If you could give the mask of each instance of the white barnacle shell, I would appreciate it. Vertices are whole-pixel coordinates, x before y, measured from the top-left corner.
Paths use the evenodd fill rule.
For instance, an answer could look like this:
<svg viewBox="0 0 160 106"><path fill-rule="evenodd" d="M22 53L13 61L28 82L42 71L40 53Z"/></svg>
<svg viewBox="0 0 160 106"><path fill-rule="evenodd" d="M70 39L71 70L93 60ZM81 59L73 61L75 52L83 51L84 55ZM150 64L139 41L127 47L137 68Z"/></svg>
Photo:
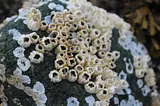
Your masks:
<svg viewBox="0 0 160 106"><path fill-rule="evenodd" d="M48 22L47 24L46 20L44 20L41 22L40 29L42 30L46 30L48 26ZM46 18L46 17L45 16L45 18Z"/></svg>
<svg viewBox="0 0 160 106"><path fill-rule="evenodd" d="M70 67L74 67L76 64L76 62L74 58L69 58L67 61L67 65Z"/></svg>
<svg viewBox="0 0 160 106"><path fill-rule="evenodd" d="M79 100L78 102L77 98L73 97L71 97L67 99L67 106L79 106Z"/></svg>
<svg viewBox="0 0 160 106"><path fill-rule="evenodd" d="M29 14L27 16L27 25L30 30L35 31L39 30L41 22L41 12L37 9L35 8L31 8Z"/></svg>
<svg viewBox="0 0 160 106"><path fill-rule="evenodd" d="M95 82L96 88L96 92L98 92L104 89L105 88L105 84L104 81L97 81Z"/></svg>
<svg viewBox="0 0 160 106"><path fill-rule="evenodd" d="M38 63L37 64L42 62L44 59L44 57L42 53L36 51L32 51L29 56L30 61L34 63Z"/></svg>
<svg viewBox="0 0 160 106"><path fill-rule="evenodd" d="M116 61L120 56L120 52L118 51L114 51L112 52L114 57L115 57Z"/></svg>
<svg viewBox="0 0 160 106"><path fill-rule="evenodd" d="M50 80L55 83L58 82L60 82L62 79L59 72L56 70L52 70L54 71L50 71L49 76Z"/></svg>
<svg viewBox="0 0 160 106"><path fill-rule="evenodd" d="M107 99L108 95L108 89L104 89L100 91L101 92L96 93L97 98L100 100L102 100Z"/></svg>
<svg viewBox="0 0 160 106"><path fill-rule="evenodd" d="M88 83L84 85L85 90L89 93L95 93L96 91L96 86L94 82L90 81Z"/></svg>
<svg viewBox="0 0 160 106"><path fill-rule="evenodd" d="M92 29L90 35L91 39L95 39L99 37L101 33L101 31L97 29Z"/></svg>
<svg viewBox="0 0 160 106"><path fill-rule="evenodd" d="M68 78L69 68L70 67L63 67L65 68L61 68L59 71L60 75L62 79L67 79Z"/></svg>
<svg viewBox="0 0 160 106"><path fill-rule="evenodd" d="M30 46L31 45L31 41L30 37L26 35L21 35L23 36L19 39L18 40L18 44L22 47L26 48Z"/></svg>
<svg viewBox="0 0 160 106"><path fill-rule="evenodd" d="M76 70L78 74L83 72L84 71L84 67L82 65L78 64L79 65L76 65L74 69Z"/></svg>
<svg viewBox="0 0 160 106"><path fill-rule="evenodd" d="M33 44L36 44L39 40L39 35L35 32L33 32L29 34L29 36Z"/></svg>
<svg viewBox="0 0 160 106"><path fill-rule="evenodd" d="M75 82L77 80L78 76L77 72L75 71L77 70L72 69L70 71L69 69L68 80L68 81L73 82Z"/></svg>
<svg viewBox="0 0 160 106"><path fill-rule="evenodd" d="M51 38L49 37L43 37L41 41L41 43L44 47L45 50L50 51L53 49L53 44L52 46Z"/></svg>
<svg viewBox="0 0 160 106"><path fill-rule="evenodd" d="M79 74L78 81L80 84L84 84L90 81L91 77L91 74L87 72L83 71L83 72Z"/></svg>
<svg viewBox="0 0 160 106"><path fill-rule="evenodd" d="M59 58L55 60L55 68L58 69L63 68L66 64L66 62L64 58Z"/></svg>
<svg viewBox="0 0 160 106"><path fill-rule="evenodd" d="M62 44L58 45L58 46L55 51L56 54L63 52L65 52L69 49L68 48L66 45Z"/></svg>
<svg viewBox="0 0 160 106"><path fill-rule="evenodd" d="M148 67L146 74L145 78L144 78L146 83L147 83L148 86L154 86L156 83L155 73L153 69L149 68Z"/></svg>
<svg viewBox="0 0 160 106"><path fill-rule="evenodd" d="M30 62L27 58L23 57L22 57L17 60L17 64L22 71L27 71L30 67Z"/></svg>
<svg viewBox="0 0 160 106"><path fill-rule="evenodd" d="M24 53L25 49L22 47L17 47L13 52L14 56L17 57L24 57Z"/></svg>
<svg viewBox="0 0 160 106"><path fill-rule="evenodd" d="M35 85L33 87L33 91L39 93L37 94L41 94L45 93L45 89L43 84L41 82L37 81Z"/></svg>
<svg viewBox="0 0 160 106"><path fill-rule="evenodd" d="M144 77L145 71L144 69L136 69L135 72L137 78L141 78Z"/></svg>
<svg viewBox="0 0 160 106"><path fill-rule="evenodd" d="M41 44L37 44L36 43L35 50L39 52L44 53L45 49L44 51L44 46Z"/></svg>

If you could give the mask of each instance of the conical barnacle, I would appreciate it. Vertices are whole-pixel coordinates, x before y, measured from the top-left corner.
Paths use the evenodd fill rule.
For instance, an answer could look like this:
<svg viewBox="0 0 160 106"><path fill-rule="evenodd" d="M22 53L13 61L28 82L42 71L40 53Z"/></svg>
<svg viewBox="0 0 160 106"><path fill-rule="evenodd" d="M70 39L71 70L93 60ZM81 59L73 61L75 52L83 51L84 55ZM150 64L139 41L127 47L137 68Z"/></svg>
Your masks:
<svg viewBox="0 0 160 106"><path fill-rule="evenodd" d="M57 39L53 38L50 38L52 46L52 48L55 48L56 47L58 43Z"/></svg>
<svg viewBox="0 0 160 106"><path fill-rule="evenodd" d="M34 8L31 8L28 15L27 16L27 25L30 30L35 31L39 30L39 29L41 25L41 13L38 9Z"/></svg>
<svg viewBox="0 0 160 106"><path fill-rule="evenodd" d="M146 74L145 78L144 78L148 86L154 86L156 83L155 74L153 70L154 69L148 69L148 72L147 70Z"/></svg>
<svg viewBox="0 0 160 106"><path fill-rule="evenodd" d="M80 19L84 17L82 11L81 10L77 10L72 14L74 14L76 18ZM78 5L78 4L77 3L77 5Z"/></svg>
<svg viewBox="0 0 160 106"><path fill-rule="evenodd" d="M59 71L60 75L62 79L67 79L69 76L69 67L63 67L65 68L61 68ZM71 73L70 72L70 74L71 74Z"/></svg>
<svg viewBox="0 0 160 106"><path fill-rule="evenodd" d="M60 35L59 31L55 30L52 30L52 31L48 36L52 38L57 38L59 35L60 37Z"/></svg>
<svg viewBox="0 0 160 106"><path fill-rule="evenodd" d="M81 54L77 54L75 57L78 64L80 64L84 65L85 61L84 56Z"/></svg>
<svg viewBox="0 0 160 106"><path fill-rule="evenodd" d="M65 52L69 49L68 48L66 45L62 44L58 45L55 51L56 54L63 52Z"/></svg>
<svg viewBox="0 0 160 106"><path fill-rule="evenodd" d="M96 94L97 98L100 100L102 100L107 99L108 93L108 89L104 89L102 90L97 93Z"/></svg>
<svg viewBox="0 0 160 106"><path fill-rule="evenodd" d="M51 38L49 37L43 37L41 41L40 41L42 45L43 45L45 50L50 51L53 49L53 44L52 46Z"/></svg>
<svg viewBox="0 0 160 106"><path fill-rule="evenodd" d="M88 83L84 85L85 90L89 93L96 93L96 86L94 82L90 81Z"/></svg>
<svg viewBox="0 0 160 106"><path fill-rule="evenodd" d="M99 37L101 33L100 30L96 29L92 29L90 35L91 39L95 39Z"/></svg>
<svg viewBox="0 0 160 106"><path fill-rule="evenodd" d="M74 22L75 20L75 18L73 14L67 14L66 16L66 20L70 22Z"/></svg>
<svg viewBox="0 0 160 106"><path fill-rule="evenodd" d="M42 20L44 21L41 21L40 28L42 30L46 30L48 26L49 25L45 22L47 21Z"/></svg>
<svg viewBox="0 0 160 106"><path fill-rule="evenodd" d="M75 69L78 74L83 72L84 71L84 67L80 64L79 64L77 65L76 65L74 69Z"/></svg>
<svg viewBox="0 0 160 106"><path fill-rule="evenodd" d="M64 68L62 67L66 66L66 62L64 58L59 58L55 60L55 68L57 69Z"/></svg>
<svg viewBox="0 0 160 106"><path fill-rule="evenodd" d="M35 33L37 32L32 32L34 33L30 33L29 36L30 38L32 43L35 44L39 41L39 35Z"/></svg>
<svg viewBox="0 0 160 106"><path fill-rule="evenodd" d="M24 35L18 40L18 44L22 47L26 48L30 46L32 42L30 37L28 36L30 35Z"/></svg>
<svg viewBox="0 0 160 106"><path fill-rule="evenodd" d="M91 74L92 76L94 74L95 70L93 67L85 67L85 71Z"/></svg>
<svg viewBox="0 0 160 106"><path fill-rule="evenodd" d="M67 61L67 65L70 67L74 67L76 64L76 62L74 58L69 58Z"/></svg>
<svg viewBox="0 0 160 106"><path fill-rule="evenodd" d="M97 81L95 82L96 88L96 93L104 89L105 85L104 81Z"/></svg>
<svg viewBox="0 0 160 106"><path fill-rule="evenodd" d="M29 56L30 61L37 64L42 62L44 58L44 57L42 53L36 51L32 51Z"/></svg>
<svg viewBox="0 0 160 106"><path fill-rule="evenodd" d="M50 32L54 30L56 30L57 26L55 23L50 23L48 26L47 31Z"/></svg>
<svg viewBox="0 0 160 106"><path fill-rule="evenodd" d="M75 82L77 80L78 76L77 72L75 71L77 70L72 69L70 71L69 69L68 75L68 79L67 77L68 81L73 82Z"/></svg>
<svg viewBox="0 0 160 106"><path fill-rule="evenodd" d="M80 84L84 84L90 81L91 77L91 74L87 72L83 71L83 72L79 74L78 81Z"/></svg>
<svg viewBox="0 0 160 106"><path fill-rule="evenodd" d="M56 70L52 70L54 71L50 71L49 76L50 80L55 83L56 82L60 82L62 79L59 72Z"/></svg>
<svg viewBox="0 0 160 106"><path fill-rule="evenodd" d="M44 53L45 50L43 45L41 44L36 44L35 49L37 52Z"/></svg>
<svg viewBox="0 0 160 106"><path fill-rule="evenodd" d="M64 25L64 21L63 18L55 18L54 23L57 25Z"/></svg>
<svg viewBox="0 0 160 106"><path fill-rule="evenodd" d="M136 68L135 73L138 78L140 78L144 77L145 73L146 72L142 69L137 69Z"/></svg>

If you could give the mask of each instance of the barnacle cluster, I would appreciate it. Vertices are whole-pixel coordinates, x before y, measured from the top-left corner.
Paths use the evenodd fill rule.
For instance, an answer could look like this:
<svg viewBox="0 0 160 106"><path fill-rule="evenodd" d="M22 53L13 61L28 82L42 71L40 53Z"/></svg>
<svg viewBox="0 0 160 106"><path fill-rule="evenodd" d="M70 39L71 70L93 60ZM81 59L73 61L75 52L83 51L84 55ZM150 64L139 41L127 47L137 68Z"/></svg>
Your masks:
<svg viewBox="0 0 160 106"><path fill-rule="evenodd" d="M13 34L13 39L17 41L19 47L14 49L13 54L17 59L17 66L12 75L6 78L5 75L5 66L0 64L0 81L4 82L6 79L9 84L14 86L18 89L23 90L28 96L32 97L35 102L37 106L45 106L47 99L45 92L45 87L40 81L36 81L36 82L31 89L30 84L33 80L25 74L30 68L41 63L45 61L45 55L51 54L56 57L54 61L48 64L55 66L46 76L49 77L50 81L54 83L60 82L63 80L67 80L70 82L77 82L82 85L87 92L91 94L95 94L99 100L97 101L92 97L86 98L86 102L91 105L100 106L109 106L110 100L114 94L124 94L122 90L123 88L128 95L128 101L122 100L120 104L118 98L114 98L114 103L118 105L125 106L137 104L136 106L143 106L142 102L137 101L131 94L131 90L127 81L127 77L133 73L138 78L137 83L138 87L141 89L143 96L147 96L147 94L152 90L148 87L156 84L154 71L148 67L148 63L150 59L145 49L142 45L136 44L133 40L132 33L130 30L129 32L130 26L127 22L126 24L123 19L114 14L108 13L104 10L94 6L90 3L85 0L70 0L67 4L67 9L64 10L63 6L54 3L49 0L49 2L45 2L48 6L49 9L57 9L57 11L51 11L49 16L42 17L41 11L37 8L33 7L21 16L17 17L18 18L13 21L16 22L20 19L23 19L23 24L25 24L31 32L26 34L21 34L18 30L14 29L9 29L9 34ZM117 43L119 43L123 49L128 50L133 57L133 62L130 57L121 56L121 52L117 50L111 50L112 44L111 38L113 37L113 31L114 27L118 29L120 35ZM119 74L113 71L117 66L116 62L120 57L124 59L120 59L125 63L125 70L116 70ZM68 102L67 106L71 106L74 105L79 106L79 103L77 99L71 96L67 101ZM26 56L24 52L28 50L28 49L32 51ZM147 85L143 85L143 77ZM38 31L40 31L45 32L44 36ZM58 0L63 2L66 0ZM2 90L0 88L0 95ZM22 9L21 12L25 12Z"/></svg>
<svg viewBox="0 0 160 106"><path fill-rule="evenodd" d="M44 57L43 53L48 52L52 52L53 49L55 55L56 53L55 68L49 73L49 77L53 83L59 82L64 79L66 79L71 82L77 81L81 84L83 84L86 91L90 93L95 93L99 100L108 100L118 91L126 87L124 80L120 80L117 76L117 73L111 70L116 67L115 62L121 54L117 51L110 52L111 42L110 38L112 37L111 32L106 31L103 29L97 28L89 22L88 18L86 18L82 11L78 10L72 12L67 10L62 11L64 12L59 12L51 11L51 23L46 23L45 20L34 22L31 25L39 27L41 30L45 30L49 35L41 37L34 32L26 35L22 35L22 36L17 42L21 47L28 48L31 44L35 45L35 50L32 51L29 56L30 61L37 64L43 61ZM38 9L31 8L29 15L35 15L41 16L41 12L34 12ZM30 25L30 23L27 23L29 29L34 30ZM33 21L30 17L26 19ZM38 16L34 18L39 18Z"/></svg>

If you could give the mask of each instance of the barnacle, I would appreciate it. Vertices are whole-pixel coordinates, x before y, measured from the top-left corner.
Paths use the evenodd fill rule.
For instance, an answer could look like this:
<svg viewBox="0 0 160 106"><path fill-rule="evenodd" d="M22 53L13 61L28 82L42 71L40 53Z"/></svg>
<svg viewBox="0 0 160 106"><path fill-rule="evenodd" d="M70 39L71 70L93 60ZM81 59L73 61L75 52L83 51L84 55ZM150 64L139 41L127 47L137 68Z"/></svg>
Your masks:
<svg viewBox="0 0 160 106"><path fill-rule="evenodd" d="M38 35L34 32L29 34L32 44L33 43L34 44L38 42L39 40L39 35Z"/></svg>
<svg viewBox="0 0 160 106"><path fill-rule="evenodd" d="M40 27L41 23L41 13L38 9L34 8L31 8L29 14L27 16L27 24L29 29L33 31L37 31Z"/></svg>
<svg viewBox="0 0 160 106"><path fill-rule="evenodd" d="M56 82L60 82L62 80L60 74L57 70L54 70L49 73L49 78L52 80L50 81Z"/></svg>
<svg viewBox="0 0 160 106"><path fill-rule="evenodd" d="M42 53L36 51L32 51L29 56L30 61L34 63L39 63L43 61L44 57Z"/></svg>
<svg viewBox="0 0 160 106"><path fill-rule="evenodd" d="M44 53L45 50L43 45L41 44L36 44L35 49L37 52Z"/></svg>
<svg viewBox="0 0 160 106"><path fill-rule="evenodd" d="M28 35L24 35L18 40L18 44L22 47L26 48L30 46L32 42L30 37L28 36L30 35L26 36Z"/></svg>
<svg viewBox="0 0 160 106"><path fill-rule="evenodd" d="M96 86L94 82L91 81L87 83L87 85L86 83L84 87L87 92L90 93L96 93Z"/></svg>
<svg viewBox="0 0 160 106"><path fill-rule="evenodd" d="M44 47L45 50L49 51L53 49L53 44L52 46L51 38L49 37L43 37L41 41L41 43Z"/></svg>
<svg viewBox="0 0 160 106"><path fill-rule="evenodd" d="M78 76L76 70L72 69L70 71L69 69L68 76L68 81L73 82L75 82L77 80Z"/></svg>

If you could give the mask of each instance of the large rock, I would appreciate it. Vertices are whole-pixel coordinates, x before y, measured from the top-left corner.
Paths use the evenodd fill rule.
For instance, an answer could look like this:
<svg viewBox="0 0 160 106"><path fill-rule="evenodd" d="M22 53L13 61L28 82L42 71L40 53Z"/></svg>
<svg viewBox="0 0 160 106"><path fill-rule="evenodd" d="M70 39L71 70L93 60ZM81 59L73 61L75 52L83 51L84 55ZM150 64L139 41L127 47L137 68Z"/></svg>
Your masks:
<svg viewBox="0 0 160 106"><path fill-rule="evenodd" d="M34 30L32 24L29 28L29 15L27 16L21 12L21 15L18 16L19 19L16 18L12 20L2 28L0 30L0 64L3 64L6 68L5 73L5 77L8 79L2 82L0 78L0 84L4 86L4 94L7 98L6 102L3 96L2 98L0 90L0 103L7 102L8 106L36 106L36 104L37 99L27 95L24 91L24 87L20 87L10 83L9 81L18 67L22 70L22 74L28 76L31 81L27 80L28 84L24 82L23 86L32 88L39 82L44 85L45 90L45 94L47 98L47 101L37 106L44 106L42 105L51 106L67 106L67 98L73 97L77 98L80 106L88 106L88 104L85 100L85 98L91 95L98 101L99 100L94 92L93 94L87 92L84 87L84 84L79 84L76 80L75 82L71 82L66 79L56 83L50 79L49 75L50 71L56 69L55 64L55 60L57 59L55 51L55 46L51 51L47 50L43 53L44 57L44 60L38 64L33 62L29 57L30 53L34 50L36 44L31 44L29 47L25 48L24 55L26 57L27 61L30 60L30 66L28 70L24 70L17 64L17 60L23 57L15 56L14 52L16 48L21 46L18 42L22 35L27 35L35 31L39 36L41 38L45 36L47 37L51 31L43 30L39 27L38 30ZM113 93L113 97L111 97L110 106L119 106L116 104L116 100L118 97L119 105L122 106L132 106L130 105L139 106L151 106L151 101L150 90L149 84L144 81L144 76L140 77L137 77L138 72L134 70L140 69L144 70L145 76L150 75L147 70L149 70L148 66L148 60L144 61L143 60L148 55L144 47L139 43L138 43L129 30L129 25L117 16L109 13L105 13L104 10L100 10L99 8L95 7L83 0L81 0L69 1L69 4L64 3L65 0L54 0L41 4L35 7L41 12L40 20L48 20L50 15L52 11L63 11L63 8L68 8L72 14L77 8L74 9L71 5L76 1L78 2L80 6L84 7L79 9L82 10L82 14L85 14L82 9L88 6L95 10L87 10L89 15L85 17L92 17L85 22L90 22L95 28L101 31L101 37L104 32L108 32L109 35L112 35L110 39L111 43L109 47L104 53L112 53L116 51L120 52L120 56L115 62L116 66L112 68L108 65L108 68L119 74L115 77L119 80L118 75L121 76L123 71L124 78L121 79L128 81L129 86L125 88L120 92L118 94L118 91ZM101 14L106 17L106 24L106 30L96 23L100 23L104 19L97 18L93 15L99 17ZM143 66L147 64L145 67L137 68L135 58L137 56L143 61L139 64L143 65ZM94 80L96 76L105 74L101 73L92 76L92 80ZM141 83L137 85L137 81L142 81L143 85L139 87ZM98 52L93 55L100 59ZM26 14L30 14L31 11L27 10ZM89 32L91 39L92 37L91 31ZM82 29L77 29L79 30L75 30L76 33ZM92 11L99 11L96 13L92 13ZM74 54L73 58L75 58L76 53L72 53ZM68 106L78 106L69 104ZM103 64L99 65L104 68ZM19 36L18 40L15 36ZM82 41L80 46L83 45ZM90 47L93 44L89 44ZM100 49L95 48L99 51ZM19 81L18 77L16 80ZM33 18L31 14L31 19ZM74 32L73 30L69 32ZM92 66L93 68L95 64ZM111 87L115 87L115 85ZM27 19L24 18L27 17ZM74 44L71 45L74 46ZM104 61L109 62L110 61ZM0 71L1 72L1 66ZM1 79L1 73L0 74Z"/></svg>

